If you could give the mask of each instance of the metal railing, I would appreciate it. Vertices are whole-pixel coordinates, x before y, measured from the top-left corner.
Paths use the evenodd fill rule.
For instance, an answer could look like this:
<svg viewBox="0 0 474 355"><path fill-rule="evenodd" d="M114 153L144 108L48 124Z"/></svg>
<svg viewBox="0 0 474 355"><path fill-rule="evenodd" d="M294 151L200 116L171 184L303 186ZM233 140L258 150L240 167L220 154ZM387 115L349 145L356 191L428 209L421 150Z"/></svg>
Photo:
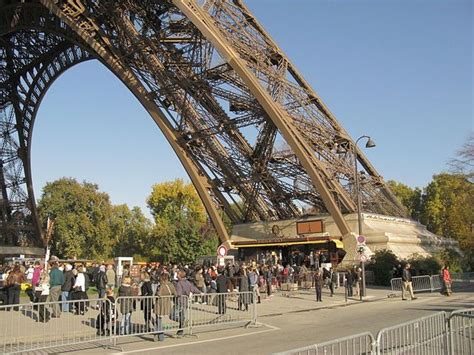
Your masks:
<svg viewBox="0 0 474 355"><path fill-rule="evenodd" d="M123 337L148 335L157 337L172 332L177 332L191 334L197 329L214 325L244 325L255 324L257 320L256 295L251 292L233 292L224 294L207 294L184 296L130 296L113 299L90 299L10 305L0 306L0 353L19 353L92 342L105 347L116 345L117 341Z"/></svg>
<svg viewBox="0 0 474 355"><path fill-rule="evenodd" d="M89 300L77 300L0 306L0 353L16 353L90 342L109 341L110 333L98 331L104 328L105 317L99 315L107 309L111 310L113 306L111 302L105 299L93 299ZM69 308L69 312L62 312L63 307Z"/></svg>
<svg viewBox="0 0 474 355"><path fill-rule="evenodd" d="M448 315L444 312L438 312L434 314L380 330L376 338L370 333L363 333L326 342L295 349L284 352L275 353L281 355L316 355L320 354L329 355L369 354L374 355L408 354L413 355L469 355L474 354L474 308L455 311Z"/></svg>
<svg viewBox="0 0 474 355"><path fill-rule="evenodd" d="M192 295L189 299L188 309L190 313L189 332L192 333L195 328L213 326L227 324L242 324L245 326L252 324L256 324L257 313L256 304L256 295L252 292L233 292L229 293L212 293L201 295Z"/></svg>
<svg viewBox="0 0 474 355"><path fill-rule="evenodd" d="M441 290L441 281L439 275L432 275L434 276L426 275L421 276L416 276L412 277L412 282L413 292L419 292L428 291L432 292L436 290ZM403 282L401 278L391 278L391 291L402 291L403 286Z"/></svg>
<svg viewBox="0 0 474 355"><path fill-rule="evenodd" d="M327 354L336 355L362 355L375 354L374 343L374 337L368 332L346 337L335 340L313 345L292 350L284 352L276 353L273 355L329 355Z"/></svg>
<svg viewBox="0 0 474 355"><path fill-rule="evenodd" d="M444 311L391 327L385 328L379 331L376 342L377 342L378 354L416 354L445 355L448 351L447 325Z"/></svg>
<svg viewBox="0 0 474 355"><path fill-rule="evenodd" d="M474 309L465 309L452 312L448 318L450 347L451 354L462 355L467 355L474 354Z"/></svg>

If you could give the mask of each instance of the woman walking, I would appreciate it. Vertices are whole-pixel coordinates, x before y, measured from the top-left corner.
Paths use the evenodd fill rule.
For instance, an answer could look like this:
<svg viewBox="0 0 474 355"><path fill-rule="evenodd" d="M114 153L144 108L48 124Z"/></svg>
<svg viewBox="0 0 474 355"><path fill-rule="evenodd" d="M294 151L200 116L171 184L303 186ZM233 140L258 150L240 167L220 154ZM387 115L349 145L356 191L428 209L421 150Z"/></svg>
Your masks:
<svg viewBox="0 0 474 355"><path fill-rule="evenodd" d="M450 274L448 265L445 265L445 266L442 271L442 276L445 294L446 296L450 296L452 293L451 287L452 283L451 275Z"/></svg>

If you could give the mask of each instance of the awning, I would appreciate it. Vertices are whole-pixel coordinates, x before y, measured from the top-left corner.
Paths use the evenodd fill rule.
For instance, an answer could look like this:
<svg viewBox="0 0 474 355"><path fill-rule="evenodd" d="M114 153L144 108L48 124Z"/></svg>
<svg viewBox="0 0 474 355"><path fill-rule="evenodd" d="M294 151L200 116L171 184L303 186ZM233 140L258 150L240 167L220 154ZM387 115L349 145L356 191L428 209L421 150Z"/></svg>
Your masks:
<svg viewBox="0 0 474 355"><path fill-rule="evenodd" d="M274 246L288 246L296 245L319 244L325 244L329 242L333 242L335 243L337 248L343 250L344 246L343 242L338 239L330 239L332 240L328 240L298 241L294 241L270 243L264 243L238 244L234 244L234 247L241 248L263 247Z"/></svg>

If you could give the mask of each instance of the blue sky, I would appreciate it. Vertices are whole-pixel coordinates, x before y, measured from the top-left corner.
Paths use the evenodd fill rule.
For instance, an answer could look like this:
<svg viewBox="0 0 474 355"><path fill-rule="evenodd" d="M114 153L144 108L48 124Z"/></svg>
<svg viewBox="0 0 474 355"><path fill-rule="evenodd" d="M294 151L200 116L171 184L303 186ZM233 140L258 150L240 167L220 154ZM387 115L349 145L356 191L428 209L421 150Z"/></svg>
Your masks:
<svg viewBox="0 0 474 355"><path fill-rule="evenodd" d="M446 163L462 145L473 126L473 9L471 0L323 0L247 0L247 4L256 16L353 137L368 134L376 141L377 147L365 152L385 180L393 179L414 186L422 187L431 180L432 175L446 169ZM101 190L110 194L113 204L126 203L130 206L140 206L146 212L146 198L154 183L187 176L157 127L136 100L112 74L96 61L81 64L69 70L56 81L46 95L38 114L33 133L32 160L34 186L38 199L45 183L66 176L97 183Z"/></svg>

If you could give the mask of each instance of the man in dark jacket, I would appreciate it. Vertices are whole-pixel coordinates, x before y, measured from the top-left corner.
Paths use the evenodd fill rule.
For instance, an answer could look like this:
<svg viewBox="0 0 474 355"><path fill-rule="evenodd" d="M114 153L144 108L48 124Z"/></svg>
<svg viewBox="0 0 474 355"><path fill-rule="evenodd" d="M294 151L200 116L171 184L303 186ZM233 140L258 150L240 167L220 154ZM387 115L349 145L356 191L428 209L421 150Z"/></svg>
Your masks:
<svg viewBox="0 0 474 355"><path fill-rule="evenodd" d="M348 270L346 273L346 285L347 289L348 297L352 297L353 295L353 287L354 279L353 274L351 270Z"/></svg>
<svg viewBox="0 0 474 355"><path fill-rule="evenodd" d="M409 292L412 300L416 299L413 292L411 266L408 262L402 272L402 279L403 283L402 288L402 300L406 300L405 293L405 292Z"/></svg>
<svg viewBox="0 0 474 355"><path fill-rule="evenodd" d="M107 287L108 280L107 279L106 273L106 269L105 265L101 265L99 268L99 272L96 274L95 279L96 286L99 296L100 300L101 299L105 297L105 291Z"/></svg>
<svg viewBox="0 0 474 355"><path fill-rule="evenodd" d="M230 291L229 287L230 279L224 274L224 270L219 268L218 272L219 274L216 280L217 290L218 295L217 296L218 314L225 314L226 312L226 295L224 295Z"/></svg>
<svg viewBox="0 0 474 355"><path fill-rule="evenodd" d="M61 299L64 303L62 305L62 311L65 312L69 312L70 306L69 308L69 303L64 301L68 301L70 299L69 295L72 290L74 283L74 275L72 271L72 266L71 264L67 264L65 265L64 276L64 282L61 288Z"/></svg>

